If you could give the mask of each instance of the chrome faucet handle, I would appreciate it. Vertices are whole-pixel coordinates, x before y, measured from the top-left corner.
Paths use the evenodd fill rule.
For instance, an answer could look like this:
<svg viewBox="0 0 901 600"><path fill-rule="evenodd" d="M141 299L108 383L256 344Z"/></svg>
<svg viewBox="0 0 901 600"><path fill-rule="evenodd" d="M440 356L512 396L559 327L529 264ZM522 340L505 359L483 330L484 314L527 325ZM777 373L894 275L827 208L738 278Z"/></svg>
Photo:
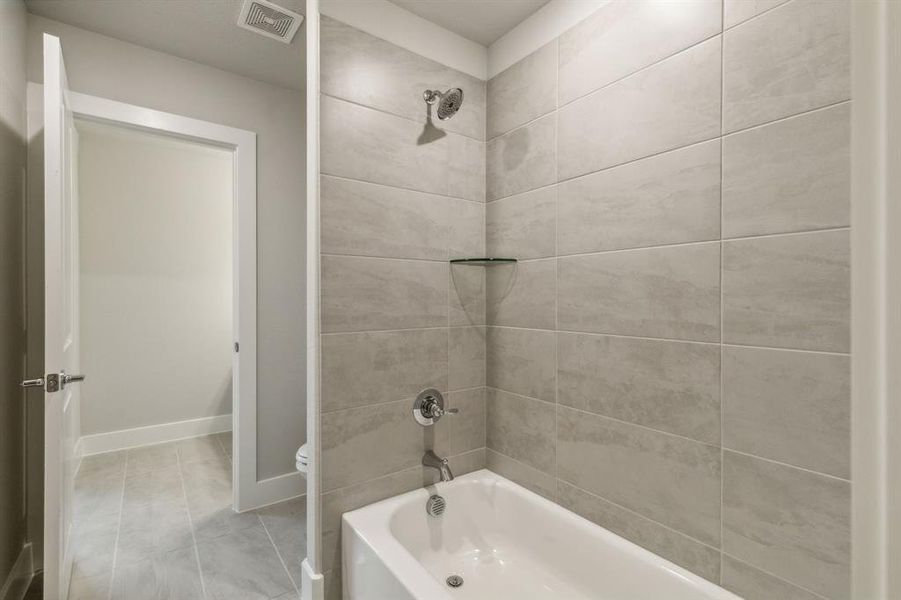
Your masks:
<svg viewBox="0 0 901 600"><path fill-rule="evenodd" d="M432 425L442 417L448 414L457 414L460 410L456 408L451 408L445 409L445 405L444 398L438 390L430 388L422 391L415 400L413 410L413 416L418 423L424 426Z"/></svg>

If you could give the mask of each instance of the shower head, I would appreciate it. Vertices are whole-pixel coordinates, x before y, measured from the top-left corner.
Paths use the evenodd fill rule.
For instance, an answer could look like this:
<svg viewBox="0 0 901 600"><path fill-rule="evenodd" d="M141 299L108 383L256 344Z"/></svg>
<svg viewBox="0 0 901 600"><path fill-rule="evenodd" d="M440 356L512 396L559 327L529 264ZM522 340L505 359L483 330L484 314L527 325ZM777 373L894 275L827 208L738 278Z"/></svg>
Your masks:
<svg viewBox="0 0 901 600"><path fill-rule="evenodd" d="M440 120L445 120L449 119L455 115L462 105L463 99L463 91L459 88L452 88L443 93L437 90L427 90L423 93L423 97L427 104L431 105L438 104L437 115Z"/></svg>

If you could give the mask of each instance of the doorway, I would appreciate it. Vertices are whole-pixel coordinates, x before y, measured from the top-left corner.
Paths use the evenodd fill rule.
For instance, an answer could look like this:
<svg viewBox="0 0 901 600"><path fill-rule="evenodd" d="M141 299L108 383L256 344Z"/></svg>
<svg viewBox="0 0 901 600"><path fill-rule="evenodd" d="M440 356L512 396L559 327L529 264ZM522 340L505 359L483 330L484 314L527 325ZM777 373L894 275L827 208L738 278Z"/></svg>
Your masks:
<svg viewBox="0 0 901 600"><path fill-rule="evenodd" d="M243 511L262 505L256 471L256 242L255 137L253 133L70 92L64 94L67 111L61 168L64 198L61 222L67 249L60 272L46 274L66 282L65 321L73 324L62 344L76 355L77 371L86 375L80 386L71 386L61 410L59 452L48 451L47 458L61 457L57 467L45 464L47 475L58 478L60 493L47 497L45 516L45 554L58 539L60 586L71 597L100 597L121 588L115 597L133 595L130 585L150 572L169 572L169 566L156 564L162 557L197 566L197 578L164 582L192 595L199 581L204 543L260 523L261 516ZM277 589L294 587L286 573Z"/></svg>

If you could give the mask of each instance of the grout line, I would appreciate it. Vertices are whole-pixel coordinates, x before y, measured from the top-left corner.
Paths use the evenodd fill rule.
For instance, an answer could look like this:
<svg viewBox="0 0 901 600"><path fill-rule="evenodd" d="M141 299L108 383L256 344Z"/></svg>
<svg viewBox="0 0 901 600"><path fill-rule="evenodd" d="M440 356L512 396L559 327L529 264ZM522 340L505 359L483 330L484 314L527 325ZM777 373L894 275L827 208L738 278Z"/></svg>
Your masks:
<svg viewBox="0 0 901 600"><path fill-rule="evenodd" d="M797 588L810 594L821 600L828 600L827 598L805 587L774 574L756 565L750 563L743 559L738 558L729 553L721 551L721 557L728 557L749 567L790 586Z"/></svg>
<svg viewBox="0 0 901 600"><path fill-rule="evenodd" d="M176 445L175 451L176 455L177 468L182 489L189 526L193 543L194 557L197 565L201 588L203 598L207 598L206 586L201 563L199 556L199 550L195 530L194 522L187 495L186 487L184 481L184 473L179 450Z"/></svg>
<svg viewBox="0 0 901 600"><path fill-rule="evenodd" d="M554 359L553 383L554 387L554 437L553 441L554 459L554 501L559 503L559 460L558 444L559 440L559 350L558 337L555 333L553 341ZM554 322L555 331L559 330L559 281L560 277L559 262L559 185L555 184L553 192L554 196ZM559 180L559 116L560 112L559 101L560 79L559 66L559 36L554 39L556 58L555 64L554 115L554 181Z"/></svg>
<svg viewBox="0 0 901 600"><path fill-rule="evenodd" d="M424 263L432 263L442 265L449 265L449 259L435 259L421 258L399 257L373 255L369 255L346 253L323 252L319 252L322 257L332 257L351 258L377 260L388 261L398 261Z"/></svg>
<svg viewBox="0 0 901 600"><path fill-rule="evenodd" d="M321 414L327 414L360 409L382 407L387 405L405 402L412 404L416 397L415 395L404 398L384 401L326 410L320 410ZM454 393L461 393L476 390L485 387L484 385L479 385L462 388L450 389L438 389L442 394L447 395Z"/></svg>
<svg viewBox="0 0 901 600"><path fill-rule="evenodd" d="M486 143L490 142L510 134L533 123L551 112L559 111L583 99L614 86L619 83L654 67L711 40L720 35L721 31L717 32L652 62L602 85L563 103L559 103L559 94L554 94L555 109L514 127L489 139L486 135ZM557 93L559 89L559 56L557 66ZM561 35L553 40L559 42Z"/></svg>
<svg viewBox="0 0 901 600"><path fill-rule="evenodd" d="M726 343L685 339L642 336L610 333L562 329L555 330L506 325L489 325L488 328L503 329L541 333L550 333L602 337L606 337L686 344L711 345L716 346L721 345L730 348L738 348L767 350L840 356L850 356L849 353L832 351L757 345L746 344Z"/></svg>
<svg viewBox="0 0 901 600"><path fill-rule="evenodd" d="M390 190L398 190L427 196L431 196L445 200L455 200L468 202L477 205L485 205L487 201L481 200L474 200L464 197L438 193L378 182L323 172L320 177L355 183L360 183L372 186L386 188Z"/></svg>
<svg viewBox="0 0 901 600"><path fill-rule="evenodd" d="M296 594L300 595L300 586L294 579L278 547L275 543L267 527L260 514L255 511L255 513L261 524L282 566L293 586Z"/></svg>
<svg viewBox="0 0 901 600"><path fill-rule="evenodd" d="M455 135L469 139L481 143L486 143L487 139L480 139L461 132L448 129L439 129L430 118L418 119L397 113L391 112L382 108L367 104L354 100L328 93L320 91L320 96L376 112L385 115L401 119L414 124L425 126L431 121L434 126L448 136Z"/></svg>
<svg viewBox="0 0 901 600"><path fill-rule="evenodd" d="M724 383L723 370L724 306L723 277L724 269L724 244L723 240L724 220L724 209L723 205L724 191L724 175L723 170L724 146L723 139L721 136L719 144L719 168L720 172L719 185L719 266L718 270L719 280L719 345L718 349L719 359L718 369L719 373L719 476L720 490L719 509L720 513L718 551L719 564L718 583L722 584L723 578L723 556L722 551L724 531L724 469L725 455L723 447L725 434L724 421ZM722 34L720 48L721 68L720 77L720 132L722 136L724 128L725 106L725 0L720 3L721 20L720 27Z"/></svg>
<svg viewBox="0 0 901 600"><path fill-rule="evenodd" d="M674 147L665 149L610 165L591 171L563 179L559 179L555 182L504 196L493 198L486 198L487 203L495 202L563 183L567 183L646 160L659 157L662 155L687 149L715 141L721 141L728 137L817 112L826 110L847 103L851 103L851 99L844 99L826 105L806 110L758 124L753 125L726 133L722 133L722 122L720 133L714 136L695 141Z"/></svg>
<svg viewBox="0 0 901 600"><path fill-rule="evenodd" d="M770 7L759 13L726 28L724 27L724 31L730 31L744 24L754 20L761 16L781 7L789 3L787 0L784 0L783 2L774 6ZM725 20L725 16L723 16L723 25Z"/></svg>
<svg viewBox="0 0 901 600"><path fill-rule="evenodd" d="M740 134L767 127L771 125L777 124L797 118L807 116L819 112L823 112L837 107L844 104L851 104L851 98L847 98L813 108L804 110L799 112L767 121L763 123L748 126L727 132L723 132L722 137L727 138Z"/></svg>
<svg viewBox="0 0 901 600"><path fill-rule="evenodd" d="M773 459L741 451L724 446L722 451L758 460L788 468L827 478L839 482L851 484L851 480L841 477L803 467Z"/></svg>
<svg viewBox="0 0 901 600"><path fill-rule="evenodd" d="M117 528L114 547L112 565L110 573L110 578L108 584L108 596L109 600L113 600L113 587L117 570L119 542L120 538L123 517L125 490L128 468L128 452L125 450L122 480L122 488L118 513Z"/></svg>
<svg viewBox="0 0 901 600"><path fill-rule="evenodd" d="M720 549L709 543L698 539L693 536L674 528L659 521L621 504L613 501L606 497L591 491L585 489L565 479L558 480L590 496L612 505L631 514L665 529L678 535L684 537L713 550L720 554ZM606 528L604 525L597 524L600 526ZM590 521L587 517L582 517ZM572 510L576 514L580 514ZM654 554L660 555L654 552Z"/></svg>
<svg viewBox="0 0 901 600"><path fill-rule="evenodd" d="M556 258L560 259L585 257L645 250L654 250L685 247L726 242L737 242L791 236L816 234L845 231L850 231L850 225L836 226L785 232L728 237L718 236L710 239L639 246L591 251L577 253L561 254L554 256L548 256L519 259L517 263L529 263Z"/></svg>

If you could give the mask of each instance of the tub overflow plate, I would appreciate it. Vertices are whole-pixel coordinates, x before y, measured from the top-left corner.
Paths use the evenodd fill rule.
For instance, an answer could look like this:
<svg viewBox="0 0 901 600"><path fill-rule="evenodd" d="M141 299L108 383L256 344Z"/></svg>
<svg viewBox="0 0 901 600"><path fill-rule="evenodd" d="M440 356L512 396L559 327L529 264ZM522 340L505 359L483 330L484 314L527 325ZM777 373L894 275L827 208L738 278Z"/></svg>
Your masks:
<svg viewBox="0 0 901 600"><path fill-rule="evenodd" d="M464 582L463 578L458 575L449 575L446 580L447 585L453 588L458 588L462 586Z"/></svg>

